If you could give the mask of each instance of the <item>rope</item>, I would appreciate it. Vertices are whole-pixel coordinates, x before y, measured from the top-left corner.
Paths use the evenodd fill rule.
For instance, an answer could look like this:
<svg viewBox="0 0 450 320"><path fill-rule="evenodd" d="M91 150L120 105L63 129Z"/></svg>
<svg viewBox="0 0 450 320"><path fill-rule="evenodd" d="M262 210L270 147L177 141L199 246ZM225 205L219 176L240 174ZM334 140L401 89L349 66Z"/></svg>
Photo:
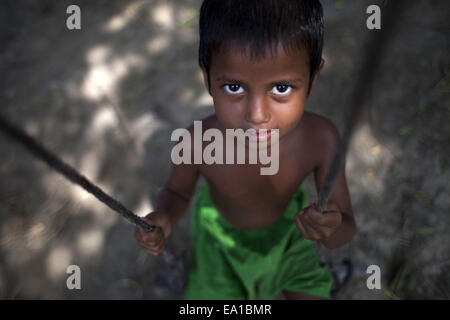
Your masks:
<svg viewBox="0 0 450 320"><path fill-rule="evenodd" d="M379 69L388 42L399 19L400 14L404 8L404 4L402 0L391 0L382 11L388 13L383 16L381 30L370 30L376 34L366 49L365 55L365 59L358 74L357 84L354 88L350 102L349 115L340 146L336 152L327 173L324 184L319 194L316 208L319 212L323 212L328 201L330 194L338 173L343 164L354 128L362 112L364 102L369 94L369 90L374 82L375 75L375 71Z"/></svg>
<svg viewBox="0 0 450 320"><path fill-rule="evenodd" d="M382 23L382 29L370 31L375 32L375 36L366 50L365 58L364 62L361 66L357 83L354 90L350 104L348 121L343 135L341 144L338 149L328 170L324 184L319 194L318 201L316 207L318 211L324 212L325 206L327 202L338 173L343 164L351 136L362 110L363 102L367 97L369 89L374 81L375 72L379 67L381 61L389 38L392 34L395 25L399 20L399 13L404 7L403 1L399 0L391 0L383 10L387 13ZM54 154L46 149L39 143L28 135L22 130L12 124L0 114L0 130L23 145L38 158L45 162L52 168L74 183L80 186L110 208L132 223L146 232L153 232L157 227L151 226L119 202L107 194L99 187L95 185L69 165L60 159ZM175 256L163 250L163 258L168 262L174 263Z"/></svg>
<svg viewBox="0 0 450 320"><path fill-rule="evenodd" d="M95 185L69 165L60 159L54 154L46 149L42 145L19 128L12 124L1 115L0 116L0 130L23 145L38 158L45 162L52 168L63 175L69 180L78 185L94 196L100 201L129 221L146 232L151 232L155 231L156 227L150 225L127 208L121 203L107 194L99 187Z"/></svg>

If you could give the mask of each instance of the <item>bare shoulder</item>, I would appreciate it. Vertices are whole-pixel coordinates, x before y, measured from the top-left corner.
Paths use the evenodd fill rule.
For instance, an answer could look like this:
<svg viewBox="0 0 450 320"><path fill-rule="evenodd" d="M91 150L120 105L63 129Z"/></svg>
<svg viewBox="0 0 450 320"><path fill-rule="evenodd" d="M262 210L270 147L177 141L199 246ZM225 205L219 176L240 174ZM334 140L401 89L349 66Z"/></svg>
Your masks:
<svg viewBox="0 0 450 320"><path fill-rule="evenodd" d="M334 152L335 148L339 145L340 141L340 135L338 130L334 123L330 120L323 116L310 112L305 111L302 121L302 134L304 137L308 137L308 141L312 143L317 151L328 153L327 151Z"/></svg>

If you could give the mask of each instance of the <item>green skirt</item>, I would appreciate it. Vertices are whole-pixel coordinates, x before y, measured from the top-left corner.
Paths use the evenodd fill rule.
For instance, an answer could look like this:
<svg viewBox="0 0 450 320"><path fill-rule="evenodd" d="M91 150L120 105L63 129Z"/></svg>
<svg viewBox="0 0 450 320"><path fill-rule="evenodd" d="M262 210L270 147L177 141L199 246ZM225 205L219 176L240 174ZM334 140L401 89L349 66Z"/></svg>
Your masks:
<svg viewBox="0 0 450 320"><path fill-rule="evenodd" d="M185 293L185 299L271 299L284 290L302 293L313 296L329 298L333 280L327 267L320 264L314 248L311 242L303 237L296 227L294 217L307 203L305 190L301 185L290 202L283 217L273 225L264 228L249 230L238 230L223 218L213 204L209 192L209 187L206 183L201 186L196 195L192 215L192 242L191 261L187 287Z"/></svg>

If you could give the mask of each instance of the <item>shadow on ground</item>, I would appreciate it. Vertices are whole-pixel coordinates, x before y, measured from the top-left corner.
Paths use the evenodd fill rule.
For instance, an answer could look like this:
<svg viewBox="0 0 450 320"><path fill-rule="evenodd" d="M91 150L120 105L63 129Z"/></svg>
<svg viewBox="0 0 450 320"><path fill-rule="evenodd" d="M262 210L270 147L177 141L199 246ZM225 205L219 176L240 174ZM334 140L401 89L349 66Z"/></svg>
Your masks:
<svg viewBox="0 0 450 320"><path fill-rule="evenodd" d="M113 196L140 215L150 212L158 189L164 184L170 170L171 132L213 113L211 99L204 90L197 62L199 0L167 1L78 1L82 14L82 30L70 31L65 26L69 1L7 1L1 3L0 68L2 73L0 99L3 113ZM343 248L328 253L336 263L347 256L362 266L379 265L382 271L382 290L367 290L366 275L354 278L338 295L338 299L450 298L448 278L444 271L449 269L449 140L450 134L448 33L448 3L444 1L415 1L408 9L389 47L389 54L380 68L364 118L355 133L347 159L347 175L359 231L354 240ZM80 299L84 298L127 299L181 298L180 294L157 291L153 284L155 274L165 266L162 258L154 258L141 253L133 238L134 227L124 221L79 188L70 184L31 156L20 146L0 135L1 154L0 161L0 297L4 299L32 298ZM371 33L365 27L365 9L371 1L358 1L351 5L343 1L324 1L326 32L324 56L326 63L319 82L308 103L309 110L326 115L342 130L346 118L345 113L363 47ZM189 246L189 213L174 229L169 245L175 251L187 250ZM82 290L71 291L66 288L66 267L72 264L80 266L82 273ZM315 189L310 176L305 183L311 200L315 197Z"/></svg>

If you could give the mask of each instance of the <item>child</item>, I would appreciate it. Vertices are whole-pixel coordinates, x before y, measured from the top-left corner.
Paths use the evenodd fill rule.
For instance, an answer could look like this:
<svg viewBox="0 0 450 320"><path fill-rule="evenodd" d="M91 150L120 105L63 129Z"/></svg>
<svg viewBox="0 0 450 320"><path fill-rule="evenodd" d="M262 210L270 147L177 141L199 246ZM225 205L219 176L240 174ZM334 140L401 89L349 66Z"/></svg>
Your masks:
<svg viewBox="0 0 450 320"><path fill-rule="evenodd" d="M200 175L207 181L196 193L192 214L192 242L191 265L185 299L270 299L282 292L289 299L329 298L332 278L326 266L320 264L310 240L317 240L328 248L339 248L350 241L357 231L343 167L340 171L324 213L317 212L311 203L307 206L302 182L312 172L319 192L339 142L339 134L332 122L323 117L304 110L307 97L315 85L324 62L321 58L323 38L323 17L321 4L316 0L205 0L201 6L199 60L206 88L213 98L215 114L202 120L203 129L216 128L225 135L225 129L279 129L279 171L273 175L260 175L260 164L175 164L165 187L159 194L155 211L144 220L158 228L156 232L146 234L136 228L135 237L140 246L155 257L163 251L165 239L171 234L171 228L186 211ZM259 141L268 140L270 135L259 132L255 138Z"/></svg>

